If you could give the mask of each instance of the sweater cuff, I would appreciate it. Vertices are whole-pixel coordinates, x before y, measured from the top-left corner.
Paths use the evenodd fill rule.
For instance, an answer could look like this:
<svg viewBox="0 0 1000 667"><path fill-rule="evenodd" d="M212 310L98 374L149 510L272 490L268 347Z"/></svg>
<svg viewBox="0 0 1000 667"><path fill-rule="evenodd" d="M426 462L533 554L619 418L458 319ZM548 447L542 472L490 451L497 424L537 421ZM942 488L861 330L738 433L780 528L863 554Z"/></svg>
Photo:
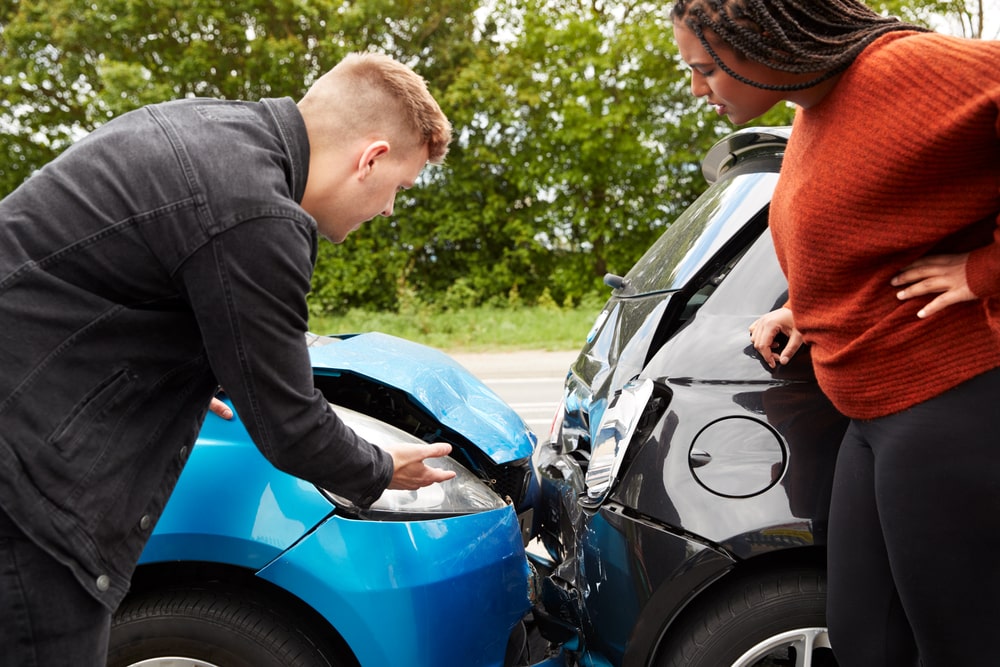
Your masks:
<svg viewBox="0 0 1000 667"><path fill-rule="evenodd" d="M974 250L970 252L966 266L966 278L970 289L978 297L983 298L1000 296L1000 243L995 241L989 245Z"/></svg>

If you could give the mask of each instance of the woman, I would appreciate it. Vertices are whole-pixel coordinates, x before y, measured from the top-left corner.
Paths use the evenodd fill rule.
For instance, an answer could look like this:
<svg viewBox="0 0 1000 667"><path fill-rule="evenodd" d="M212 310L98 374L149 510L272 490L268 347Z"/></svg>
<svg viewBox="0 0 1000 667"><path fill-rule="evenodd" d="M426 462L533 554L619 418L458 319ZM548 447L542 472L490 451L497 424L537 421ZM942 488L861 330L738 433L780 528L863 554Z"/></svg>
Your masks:
<svg viewBox="0 0 1000 667"><path fill-rule="evenodd" d="M756 350L777 375L802 344L810 344L818 382L837 407L852 420L838 457L830 519L828 612L831 641L841 667L970 665L995 660L989 638L1000 624L1000 569L994 562L1000 552L1000 330L1000 44L938 35L879 15L855 0L680 0L673 8L675 35L682 58L691 69L692 91L739 125L786 101L798 105L793 130L769 213L778 259L790 283L788 304L754 322L749 331ZM779 332L789 339L782 349L775 344Z"/></svg>

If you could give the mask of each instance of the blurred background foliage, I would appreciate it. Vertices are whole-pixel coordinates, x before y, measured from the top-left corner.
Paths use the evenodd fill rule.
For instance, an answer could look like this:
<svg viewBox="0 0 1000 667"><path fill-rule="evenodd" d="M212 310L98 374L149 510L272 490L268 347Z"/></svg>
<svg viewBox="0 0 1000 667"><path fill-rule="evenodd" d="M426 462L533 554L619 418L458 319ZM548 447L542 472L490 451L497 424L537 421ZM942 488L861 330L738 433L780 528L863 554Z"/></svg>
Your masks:
<svg viewBox="0 0 1000 667"><path fill-rule="evenodd" d="M445 166L426 168L420 187L401 193L392 219L374 219L339 246L323 243L310 304L314 316L329 316L355 309L398 311L415 306L449 309L519 305L570 306L603 293L604 272L624 273L659 233L706 187L698 167L702 152L733 127L690 96L688 79L673 44L669 2L613 0L0 0L0 196L9 192L76 139L112 117L145 104L192 95L253 100L265 97L300 97L311 82L351 50L380 50L410 65L424 77L454 125L456 137ZM966 36L983 37L988 11L982 0L873 2L876 9ZM774 109L760 124L790 123L791 108Z"/></svg>

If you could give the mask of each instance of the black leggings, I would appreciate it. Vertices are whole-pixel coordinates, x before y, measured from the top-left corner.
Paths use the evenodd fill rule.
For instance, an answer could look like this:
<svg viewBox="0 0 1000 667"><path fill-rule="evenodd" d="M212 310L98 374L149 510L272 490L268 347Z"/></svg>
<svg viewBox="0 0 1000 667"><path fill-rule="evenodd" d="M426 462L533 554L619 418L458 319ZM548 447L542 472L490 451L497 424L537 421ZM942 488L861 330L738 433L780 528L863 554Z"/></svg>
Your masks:
<svg viewBox="0 0 1000 667"><path fill-rule="evenodd" d="M840 667L946 667L1000 664L995 638L1000 634L1000 369L996 369L901 413L870 421L852 421L837 460L830 519L828 617L832 645Z"/></svg>

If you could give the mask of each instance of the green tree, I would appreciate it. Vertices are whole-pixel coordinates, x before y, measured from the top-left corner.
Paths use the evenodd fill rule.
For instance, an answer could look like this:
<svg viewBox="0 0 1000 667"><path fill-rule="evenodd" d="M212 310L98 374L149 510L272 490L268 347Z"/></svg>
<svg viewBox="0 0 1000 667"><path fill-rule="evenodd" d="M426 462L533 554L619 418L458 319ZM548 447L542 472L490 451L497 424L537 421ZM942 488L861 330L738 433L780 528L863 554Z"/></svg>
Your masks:
<svg viewBox="0 0 1000 667"><path fill-rule="evenodd" d="M0 126L5 131L0 157L0 195L5 194L76 139L112 117L143 105L181 97L202 96L249 100L285 96L299 97L314 79L350 51L376 49L390 54L422 73L437 97L463 69L465 59L473 55L471 19L478 3L466 0L362 0L355 3L331 0L85 0L0 0ZM410 262L394 233L353 244L356 257L323 243L323 253L333 259L319 267L316 278L317 303L337 308L352 301L390 307L395 301L391 287ZM440 195L439 187L407 197L417 210L434 210L426 198ZM431 169L426 180L435 182L442 176Z"/></svg>
<svg viewBox="0 0 1000 667"><path fill-rule="evenodd" d="M446 165L425 169L420 186L399 195L394 218L373 220L341 246L322 243L310 307L321 314L359 306L392 309L417 297L427 303L575 302L597 291L604 272L624 273L648 245L704 187L698 163L708 146L733 128L690 95L688 76L677 57L667 3L638 0L91 0L0 0L0 195L5 194L76 139L115 115L148 103L188 96L252 99L300 95L315 78L351 50L377 49L393 55L422 74L454 124L455 138ZM983 0L883 0L872 4L877 10L974 36L983 35ZM791 108L777 108L759 124L789 123Z"/></svg>
<svg viewBox="0 0 1000 667"><path fill-rule="evenodd" d="M0 193L5 193L79 137L112 117L145 104L183 97L200 96L253 100L265 97L300 96L314 79L350 51L378 48L412 65L435 86L441 76L445 85L457 66L454 48L466 35L468 16L477 4L463 0L439 0L428 2L373 0L349 3L329 0L0 0L0 121L5 137L0 173Z"/></svg>
<svg viewBox="0 0 1000 667"><path fill-rule="evenodd" d="M410 253L407 279L420 285L422 295L440 294L458 279L473 289L482 301L501 301L513 292L532 303L545 293L558 302L575 301L599 289L605 271L625 271L674 216L704 187L697 164L701 151L724 131L720 121L707 113L692 113L685 74L678 68L667 7L654 2L500 1L485 16L475 55L447 91L443 101L458 129L433 217L427 226L412 224L407 212L402 234ZM377 225L361 233L377 235Z"/></svg>
<svg viewBox="0 0 1000 667"><path fill-rule="evenodd" d="M541 226L537 237L560 259L562 273L552 292L559 299L563 290L578 290L599 281L606 271L623 272L704 185L696 168L701 147L721 134L723 125L704 113L693 112L685 74L678 68L669 13L669 3L560 1L535 0L524 4L522 36L509 53L508 85L514 96L511 103L523 130L510 141L524 167L522 177L535 186L536 209L529 212ZM579 286L569 283L574 278L588 281Z"/></svg>

